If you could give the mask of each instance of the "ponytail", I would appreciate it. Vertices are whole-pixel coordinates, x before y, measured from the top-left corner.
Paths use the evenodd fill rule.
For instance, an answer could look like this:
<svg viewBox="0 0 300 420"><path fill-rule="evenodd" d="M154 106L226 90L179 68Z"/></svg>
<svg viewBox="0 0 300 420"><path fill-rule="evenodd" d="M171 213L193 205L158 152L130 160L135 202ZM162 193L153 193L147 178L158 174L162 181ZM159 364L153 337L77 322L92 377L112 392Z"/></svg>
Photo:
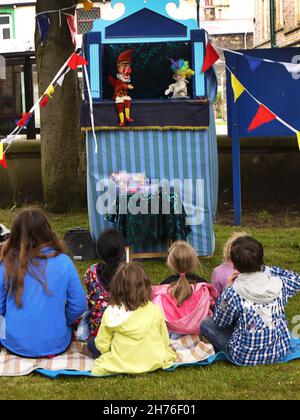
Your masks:
<svg viewBox="0 0 300 420"><path fill-rule="evenodd" d="M179 307L191 296L193 292L193 288L186 277L186 273L180 273L180 276L177 282L172 283L170 286L171 292L171 296L175 298L177 301L177 306Z"/></svg>
<svg viewBox="0 0 300 420"><path fill-rule="evenodd" d="M103 265L101 272L101 279L105 286L109 287L110 283L116 272L119 267L120 263L123 261L123 255L120 255L115 258L111 258L107 263Z"/></svg>

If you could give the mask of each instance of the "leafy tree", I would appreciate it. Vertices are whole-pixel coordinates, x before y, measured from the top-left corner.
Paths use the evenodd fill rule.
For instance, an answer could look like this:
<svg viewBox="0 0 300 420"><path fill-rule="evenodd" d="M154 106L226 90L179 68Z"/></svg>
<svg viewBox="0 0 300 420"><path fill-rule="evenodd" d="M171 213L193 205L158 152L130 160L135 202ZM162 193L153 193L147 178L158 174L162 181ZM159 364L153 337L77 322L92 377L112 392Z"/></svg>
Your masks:
<svg viewBox="0 0 300 420"><path fill-rule="evenodd" d="M85 205L85 182L84 169L85 165L84 144L80 130L80 111L81 95L76 71L71 71L66 75L63 88L57 87L53 96L45 108L41 110L41 142L42 176L45 207L52 211L61 212ZM35 38L37 67L39 91L41 95L48 86L52 79L74 50L67 22L66 16L62 15L60 25L59 13L51 13L49 16L51 23L45 42L41 46L39 31L37 25ZM51 10L74 6L74 0L37 0L36 7L36 13ZM67 13L74 14L76 8L71 8Z"/></svg>

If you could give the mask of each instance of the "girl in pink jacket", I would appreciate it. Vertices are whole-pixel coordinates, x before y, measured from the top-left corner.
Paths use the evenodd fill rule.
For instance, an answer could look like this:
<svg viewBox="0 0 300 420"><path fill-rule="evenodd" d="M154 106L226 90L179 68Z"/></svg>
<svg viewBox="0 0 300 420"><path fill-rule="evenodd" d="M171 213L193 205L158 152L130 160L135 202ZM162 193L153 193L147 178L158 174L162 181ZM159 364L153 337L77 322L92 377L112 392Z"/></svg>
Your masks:
<svg viewBox="0 0 300 420"><path fill-rule="evenodd" d="M183 241L178 241L173 244L170 250L167 262L167 265L174 274L174 276L170 277L170 282L164 281L162 285L152 287L152 302L160 306L163 311L169 332L179 334L185 335L189 334L194 335L199 335L201 322L208 317L213 315L212 310L219 295L215 288L211 285L205 282L194 274L197 270L199 265L197 254L191 245Z"/></svg>

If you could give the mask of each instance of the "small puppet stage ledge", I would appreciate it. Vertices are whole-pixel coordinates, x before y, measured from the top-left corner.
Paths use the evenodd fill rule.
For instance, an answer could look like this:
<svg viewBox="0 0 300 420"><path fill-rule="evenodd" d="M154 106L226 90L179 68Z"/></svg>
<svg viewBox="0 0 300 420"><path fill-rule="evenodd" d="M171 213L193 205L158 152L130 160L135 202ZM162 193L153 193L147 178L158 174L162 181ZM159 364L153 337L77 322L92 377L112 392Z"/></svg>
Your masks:
<svg viewBox="0 0 300 420"><path fill-rule="evenodd" d="M134 100L132 104L132 117L135 121L124 127L120 128L118 125L118 115L115 109L115 103L112 101L102 101L93 105L95 125L97 131L106 130L123 129L138 130L147 129L168 130L172 129L179 130L208 130L210 123L209 99L200 99L198 100ZM85 101L82 105L81 112L81 123L82 131L91 131L90 107L89 103Z"/></svg>

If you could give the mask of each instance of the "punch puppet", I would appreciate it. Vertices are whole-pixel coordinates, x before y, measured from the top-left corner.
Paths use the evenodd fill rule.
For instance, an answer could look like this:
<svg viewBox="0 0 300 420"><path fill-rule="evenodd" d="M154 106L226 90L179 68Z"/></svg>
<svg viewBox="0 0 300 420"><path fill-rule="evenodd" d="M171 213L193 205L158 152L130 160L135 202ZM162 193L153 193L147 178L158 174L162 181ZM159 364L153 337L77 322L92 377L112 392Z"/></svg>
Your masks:
<svg viewBox="0 0 300 420"><path fill-rule="evenodd" d="M131 98L128 94L128 90L132 90L134 88L131 82L131 75L132 71L131 67L132 57L133 50L129 49L121 53L118 58L117 63L117 67L118 71L117 75L117 79L109 75L109 81L114 90L114 94L113 98L115 101L116 106L119 116L120 123L119 124L120 127L124 127L126 123L132 123L133 121L130 115L131 113Z"/></svg>

